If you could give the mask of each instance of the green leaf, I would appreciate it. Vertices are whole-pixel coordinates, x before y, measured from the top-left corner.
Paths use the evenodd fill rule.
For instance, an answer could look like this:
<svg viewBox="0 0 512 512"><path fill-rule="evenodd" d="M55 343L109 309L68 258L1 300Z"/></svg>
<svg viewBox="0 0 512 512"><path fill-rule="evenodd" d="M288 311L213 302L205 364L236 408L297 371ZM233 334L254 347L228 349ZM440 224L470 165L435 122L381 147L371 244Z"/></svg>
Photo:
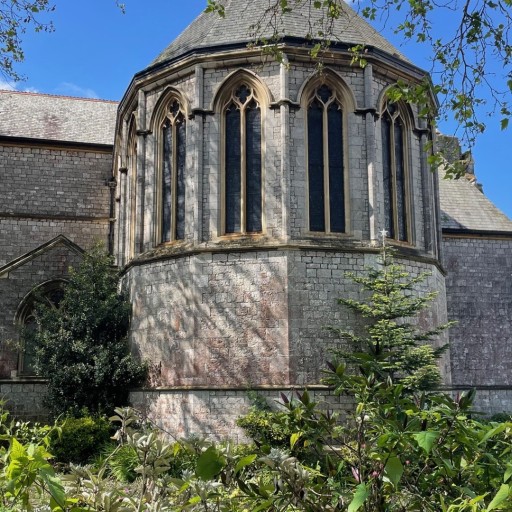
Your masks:
<svg viewBox="0 0 512 512"><path fill-rule="evenodd" d="M244 457L240 459L237 463L235 467L235 473L239 473L243 468L249 465L257 458L257 454L252 454Z"/></svg>
<svg viewBox="0 0 512 512"><path fill-rule="evenodd" d="M434 443L439 437L439 433L434 431L422 431L424 432L415 433L413 437L421 448L424 449L427 454L430 453Z"/></svg>
<svg viewBox="0 0 512 512"><path fill-rule="evenodd" d="M16 438L13 437L11 442L11 446L10 455L11 460L15 460L20 458L26 455L26 450L23 445L18 442Z"/></svg>
<svg viewBox="0 0 512 512"><path fill-rule="evenodd" d="M387 462L385 468L385 473L391 482L396 486L400 480L404 471L403 466L399 458L395 456L396 457L390 457Z"/></svg>
<svg viewBox="0 0 512 512"><path fill-rule="evenodd" d="M364 483L358 485L354 494L354 497L348 507L348 512L355 512L360 509L368 497L369 495L369 491Z"/></svg>
<svg viewBox="0 0 512 512"><path fill-rule="evenodd" d="M509 122L509 119L507 118L503 118L501 121L501 130L505 130L508 126Z"/></svg>
<svg viewBox="0 0 512 512"><path fill-rule="evenodd" d="M491 511L495 509L508 498L510 490L510 486L506 484L502 484L499 490L487 508L486 511L487 512Z"/></svg>
<svg viewBox="0 0 512 512"><path fill-rule="evenodd" d="M509 480L512 475L512 465L508 465L507 468L507 470L505 471L503 480L505 484L508 480Z"/></svg>
<svg viewBox="0 0 512 512"><path fill-rule="evenodd" d="M210 480L219 474L225 465L225 458L212 446L200 455L197 462L195 474L199 478L206 480Z"/></svg>
<svg viewBox="0 0 512 512"><path fill-rule="evenodd" d="M290 448L293 449L295 445L302 436L303 433L301 432L295 432L297 433L293 433L290 438Z"/></svg>
<svg viewBox="0 0 512 512"><path fill-rule="evenodd" d="M482 444L492 437L502 432L507 428L507 424L506 423L502 423L498 425L498 426L491 429L486 433L482 439L478 444Z"/></svg>

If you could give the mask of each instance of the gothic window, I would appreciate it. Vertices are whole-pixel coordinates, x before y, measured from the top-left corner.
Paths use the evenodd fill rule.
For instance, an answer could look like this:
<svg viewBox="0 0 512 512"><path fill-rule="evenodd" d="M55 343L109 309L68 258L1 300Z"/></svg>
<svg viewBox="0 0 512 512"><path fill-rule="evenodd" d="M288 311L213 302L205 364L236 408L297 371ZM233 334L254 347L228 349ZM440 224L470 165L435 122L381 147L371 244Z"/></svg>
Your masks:
<svg viewBox="0 0 512 512"><path fill-rule="evenodd" d="M389 238L404 242L409 240L408 185L406 149L406 131L403 116L397 104L388 102L382 115L381 121L384 199L385 229Z"/></svg>
<svg viewBox="0 0 512 512"><path fill-rule="evenodd" d="M129 208L129 221L128 242L127 240L129 254L132 255L136 252L136 231L137 223L138 201L137 194L138 190L137 183L137 141L135 117L133 115L130 122L128 141L127 168L129 183L127 193L130 201L125 201L125 205Z"/></svg>
<svg viewBox="0 0 512 512"><path fill-rule="evenodd" d="M64 294L64 289L65 281L57 280L42 285L32 292L24 300L20 308L17 316L21 332L21 343L18 364L18 370L21 375L35 375L36 344L35 335L37 331L37 327L36 312L38 305L42 304L56 308L59 308Z"/></svg>
<svg viewBox="0 0 512 512"><path fill-rule="evenodd" d="M344 233L346 229L345 208L343 111L341 102L333 88L323 84L314 90L307 106L307 137L309 228L311 232Z"/></svg>
<svg viewBox="0 0 512 512"><path fill-rule="evenodd" d="M245 82L234 89L225 105L223 113L224 119L224 233L228 234L237 233L256 233L262 231L262 120L260 104L254 88Z"/></svg>
<svg viewBox="0 0 512 512"><path fill-rule="evenodd" d="M162 126L162 159L161 182L161 242L167 242L184 239L185 235L185 176L186 154L186 121L183 107L177 99L172 99Z"/></svg>

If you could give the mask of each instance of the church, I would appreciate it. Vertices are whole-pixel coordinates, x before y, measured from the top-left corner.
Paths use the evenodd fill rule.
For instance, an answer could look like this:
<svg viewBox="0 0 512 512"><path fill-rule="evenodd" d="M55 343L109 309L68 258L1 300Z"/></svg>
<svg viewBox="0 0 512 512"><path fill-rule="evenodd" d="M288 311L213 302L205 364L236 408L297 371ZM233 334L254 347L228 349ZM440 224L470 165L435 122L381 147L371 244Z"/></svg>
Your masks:
<svg viewBox="0 0 512 512"><path fill-rule="evenodd" d="M476 408L488 414L512 411L512 222L484 196L469 156L462 155L457 140L436 134L414 105L389 101L386 92L399 80L416 84L427 76L346 5L332 28L334 39L323 54L321 69L310 54L312 43L304 36L319 15L298 9L283 16L278 61L251 43L251 26L265 8L265 1L228 0L225 17L204 12L145 69L135 75L120 103L7 91L0 91L0 171L0 390L14 413L29 419L44 416L41 399L46 384L32 372L32 352L19 338L20 329L34 326L34 296L56 304L70 269L97 240L102 240L122 270L122 281L132 304L130 343L133 351L151 364L148 386L132 391L131 401L160 425L179 436L198 433L220 438L233 434L233 422L251 406L248 389L270 398L306 387L336 410L350 406L320 384L320 371L339 340L325 328L333 325L355 330L362 321L336 303L339 297L359 299L361 290L345 275L375 264L383 231L408 273L430 273L419 292L437 291L437 298L417 320L425 329L453 319L459 323L437 342L450 347L441 363L445 389L455 392L477 388ZM429 168L427 142L447 147L450 160L464 160L467 175L456 181L444 180ZM351 47L364 46L366 67L352 66Z"/></svg>

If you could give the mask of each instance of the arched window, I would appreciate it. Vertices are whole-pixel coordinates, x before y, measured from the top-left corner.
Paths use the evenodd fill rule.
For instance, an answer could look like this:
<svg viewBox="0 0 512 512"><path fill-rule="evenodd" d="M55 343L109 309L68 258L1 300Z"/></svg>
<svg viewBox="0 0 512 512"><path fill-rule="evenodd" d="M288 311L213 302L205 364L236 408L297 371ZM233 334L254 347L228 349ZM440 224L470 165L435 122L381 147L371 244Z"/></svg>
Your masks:
<svg viewBox="0 0 512 512"><path fill-rule="evenodd" d="M128 183L127 196L129 199L125 201L125 208L128 208L129 214L128 213L129 224L128 239L127 243L129 257L136 253L136 232L138 215L137 214L139 209L138 205L137 188L138 183L137 168L137 135L135 115L132 115L130 121L128 135L127 162Z"/></svg>
<svg viewBox="0 0 512 512"><path fill-rule="evenodd" d="M35 375L35 371L34 367L37 347L35 335L37 331L36 311L38 306L42 304L55 308L59 308L64 294L65 280L56 280L40 285L25 297L18 309L16 317L16 321L20 328L20 349L18 361L18 372L22 375Z"/></svg>
<svg viewBox="0 0 512 512"><path fill-rule="evenodd" d="M161 126L162 153L161 176L161 242L170 242L176 240L181 240L185 238L185 177L186 155L186 119L183 107L178 99L173 98L170 102L163 122Z"/></svg>
<svg viewBox="0 0 512 512"><path fill-rule="evenodd" d="M324 83L314 89L309 97L307 105L307 155L309 230L313 232L336 233L344 233L346 229L345 194L344 161L344 137L342 104L335 89Z"/></svg>
<svg viewBox="0 0 512 512"><path fill-rule="evenodd" d="M223 232L227 234L238 233L257 233L262 231L262 206L263 202L262 185L262 118L260 104L257 93L249 83L243 82L237 85L224 105L223 111L224 137L223 209L224 213Z"/></svg>
<svg viewBox="0 0 512 512"><path fill-rule="evenodd" d="M387 102L381 117L382 147L383 176L384 198L385 229L389 238L404 242L410 240L409 228L408 178L406 127L403 114L399 105L395 103Z"/></svg>

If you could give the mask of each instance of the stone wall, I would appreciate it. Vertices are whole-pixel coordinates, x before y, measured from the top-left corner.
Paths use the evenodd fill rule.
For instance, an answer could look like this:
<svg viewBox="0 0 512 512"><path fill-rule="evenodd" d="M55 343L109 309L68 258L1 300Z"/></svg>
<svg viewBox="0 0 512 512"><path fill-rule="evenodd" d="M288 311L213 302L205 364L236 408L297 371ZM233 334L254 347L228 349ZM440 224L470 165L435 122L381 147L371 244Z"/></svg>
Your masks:
<svg viewBox="0 0 512 512"><path fill-rule="evenodd" d="M0 190L0 267L15 258L37 247L58 235L62 234L83 248L89 248L97 238L106 241L108 230L109 206L109 189L106 183L111 175L111 152L103 150L99 151L44 147L37 145L18 145L0 145L0 174L2 178L2 186Z"/></svg>
<svg viewBox="0 0 512 512"><path fill-rule="evenodd" d="M448 236L444 235L444 261L447 271L447 292L448 314L450 320L455 320L459 323L450 330L452 381L455 386L471 386L482 389L481 396L476 400L487 405L493 412L512 411L512 375L510 371L512 364L512 237Z"/></svg>
<svg viewBox="0 0 512 512"><path fill-rule="evenodd" d="M48 420L48 413L43 404L43 399L47 389L46 384L43 380L37 379L19 380L0 380L0 399L5 401L5 407L15 418L19 418L25 421L31 421L44 422Z"/></svg>
<svg viewBox="0 0 512 512"><path fill-rule="evenodd" d="M53 247L0 277L0 348L0 378L7 378L18 369L18 354L17 345L19 334L19 327L16 316L22 302L38 284L48 282L60 278L66 278L70 266L77 267L81 259L80 253L63 244Z"/></svg>
<svg viewBox="0 0 512 512"><path fill-rule="evenodd" d="M0 146L0 172L2 179L0 190L0 378L9 378L18 371L19 328L17 315L23 302L36 287L42 284L67 278L69 266L78 266L81 256L81 249L91 248L98 240L107 243L110 218L110 190L107 183L111 175L112 151L102 147L59 144L39 141L27 142L4 142Z"/></svg>
<svg viewBox="0 0 512 512"><path fill-rule="evenodd" d="M235 386L246 388L255 385L288 384L287 298L286 287L287 266L286 255L281 251L263 251L257 252L207 253L176 258L133 267L128 272L125 280L133 305L133 315L131 327L131 341L143 358L148 358L153 366L153 377L155 386Z"/></svg>
<svg viewBox="0 0 512 512"><path fill-rule="evenodd" d="M339 297L361 299L360 288L345 275L347 271L362 272L365 265L376 265L376 250L347 252L284 247L271 250L262 248L258 250L212 252L206 251L136 264L127 270L124 279L133 304L131 342L135 350L150 363L152 391L133 395L134 405L147 407L150 418L182 436L197 432L224 435L233 427L234 421L248 406L247 389L272 387L277 389L318 385L325 362L331 357L329 350L341 344L326 328L333 326L358 331L362 321L336 303ZM436 266L426 260L401 259L407 271L414 275L427 270L433 274L417 289L420 294L434 289L440 292L436 300L417 320L422 328L427 329L446 321L444 276ZM449 375L449 358L443 361L443 374ZM445 336L437 341L444 344Z"/></svg>
<svg viewBox="0 0 512 512"><path fill-rule="evenodd" d="M241 416L248 413L253 403L247 390L233 389L154 389L135 391L131 393L131 401L133 406L145 414L161 428L166 432L177 438L189 437L194 434L207 437L212 440L221 441L228 439L237 442L250 442L241 428L236 425L236 420ZM308 390L312 399L318 402L320 407L337 412L342 419L344 415L353 405L352 399L345 396L335 396L331 391L316 388ZM265 399L272 408L277 409L282 393L290 398L297 397L296 392L303 389L293 390L289 388L275 389L260 388L255 391Z"/></svg>

